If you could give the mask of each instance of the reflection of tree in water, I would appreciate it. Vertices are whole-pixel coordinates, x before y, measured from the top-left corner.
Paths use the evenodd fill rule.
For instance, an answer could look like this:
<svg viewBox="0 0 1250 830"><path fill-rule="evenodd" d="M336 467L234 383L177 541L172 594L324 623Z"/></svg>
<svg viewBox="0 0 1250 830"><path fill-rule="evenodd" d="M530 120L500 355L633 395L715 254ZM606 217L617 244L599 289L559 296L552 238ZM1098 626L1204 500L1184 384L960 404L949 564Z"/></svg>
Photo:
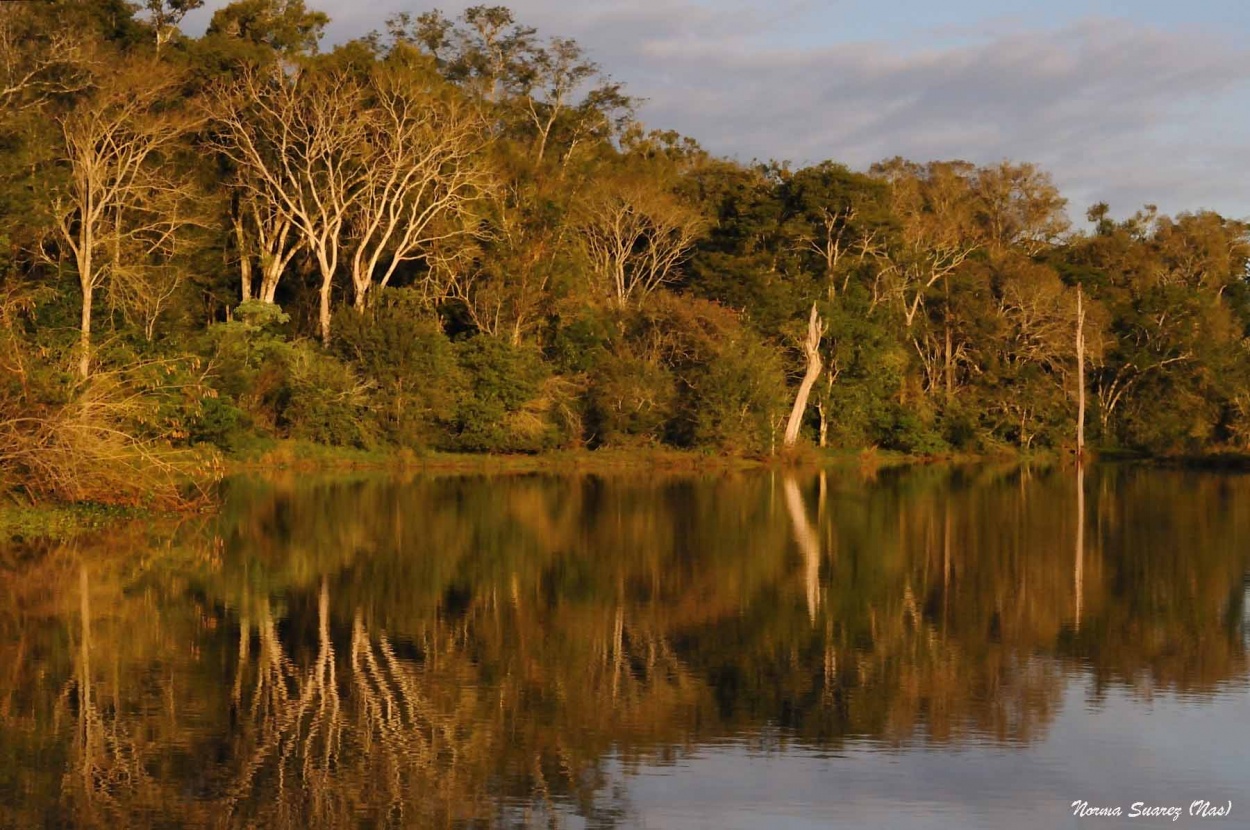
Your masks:
<svg viewBox="0 0 1250 830"><path fill-rule="evenodd" d="M598 725L586 715L595 706L609 722L601 725L610 736L615 721L652 720L658 698L679 699L692 688L665 642L627 625L621 613L596 644L597 658L574 687L565 676L556 681L556 695L581 714L555 731L530 716L546 702L534 699L550 692L544 676L527 676L511 665L490 685L483 676L500 665L482 666L479 626L495 628L514 607L474 606L451 625L436 625L398 648L385 631L370 628L360 608L353 616L344 653L335 653L329 586L324 580L318 591L316 644L303 670L281 641L271 607L262 601L254 619L241 626L234 694L240 720L232 756L242 760L222 804L221 823L290 827L348 825L367 817L406 826L474 821L528 823L536 817L554 818L560 804L574 804L607 820L616 805L597 805L599 758L610 746L584 747L572 733Z"/></svg>
<svg viewBox="0 0 1250 830"><path fill-rule="evenodd" d="M1241 601L1249 519L1228 506L1247 497L1250 480L1092 469L1082 537L1072 471L881 471L871 486L848 476L782 477L725 476L700 482L522 478L239 490L233 519L184 533L155 553L142 538L119 538L0 570L12 604L0 610L0 744L11 756L0 775L57 807L19 822L6 804L0 824L295 826L542 823L573 811L607 826L625 815L628 806L607 787L612 768L671 758L699 744L732 736L828 748L866 736L891 742L1033 741L1045 733L1070 675L1088 670L1099 684L1205 693L1246 677ZM18 752L48 762L37 770L17 765Z"/></svg>

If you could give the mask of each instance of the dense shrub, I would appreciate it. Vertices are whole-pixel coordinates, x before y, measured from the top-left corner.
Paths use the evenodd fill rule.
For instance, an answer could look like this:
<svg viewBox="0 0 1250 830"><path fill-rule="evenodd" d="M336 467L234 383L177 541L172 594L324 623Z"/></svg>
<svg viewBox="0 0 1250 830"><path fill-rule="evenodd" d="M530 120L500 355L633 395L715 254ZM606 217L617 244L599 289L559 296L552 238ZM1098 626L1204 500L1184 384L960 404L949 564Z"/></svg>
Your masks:
<svg viewBox="0 0 1250 830"><path fill-rule="evenodd" d="M515 346L484 334L457 343L456 354L466 381L466 391L457 409L453 442L455 448L466 451L495 452L534 452L561 444L563 437L558 420L552 417L552 402L539 395L550 372L535 349Z"/></svg>
<svg viewBox="0 0 1250 830"><path fill-rule="evenodd" d="M594 368L590 376L587 411L588 438L592 445L619 446L634 443L658 443L663 440L677 411L677 381L672 371L657 361L644 359L628 354L622 355L608 354Z"/></svg>
<svg viewBox="0 0 1250 830"><path fill-rule="evenodd" d="M424 307L416 293L408 289L392 289L379 293L371 307L362 313L354 309L345 309L335 316L333 352L371 382L370 405L382 437L391 444L413 448L447 445L447 432L455 420L459 403L465 392L465 374L460 368L453 345L444 334L437 318Z"/></svg>
<svg viewBox="0 0 1250 830"><path fill-rule="evenodd" d="M734 454L763 455L772 450L779 417L785 410L787 396L781 359L776 351L757 342L744 332L739 338L725 342L719 354L702 366L692 382L686 404L685 418L689 423L690 443Z"/></svg>
<svg viewBox="0 0 1250 830"><path fill-rule="evenodd" d="M208 331L208 355L212 388L235 406L240 414L232 417L222 404L208 407L212 419L208 435L216 443L229 448L238 436L223 430L230 422L278 437L300 438L330 445L365 447L376 442L376 431L369 408L369 383L362 381L352 368L308 340L288 341L283 334L290 318L277 306L251 301L235 309L234 320L212 326Z"/></svg>

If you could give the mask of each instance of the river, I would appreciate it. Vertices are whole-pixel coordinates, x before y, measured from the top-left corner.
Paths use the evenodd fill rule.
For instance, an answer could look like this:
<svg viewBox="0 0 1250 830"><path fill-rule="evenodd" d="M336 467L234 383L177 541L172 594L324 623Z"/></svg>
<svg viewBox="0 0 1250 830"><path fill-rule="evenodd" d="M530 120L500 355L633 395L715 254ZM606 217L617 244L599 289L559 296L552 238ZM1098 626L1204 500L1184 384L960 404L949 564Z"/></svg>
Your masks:
<svg viewBox="0 0 1250 830"><path fill-rule="evenodd" d="M698 475L286 476L229 479L215 514L137 522L62 544L0 544L0 827L293 827L1004 828L1250 826L1247 574L1250 570L1250 476L1120 465L1030 467L991 464L818 472L754 471Z"/></svg>

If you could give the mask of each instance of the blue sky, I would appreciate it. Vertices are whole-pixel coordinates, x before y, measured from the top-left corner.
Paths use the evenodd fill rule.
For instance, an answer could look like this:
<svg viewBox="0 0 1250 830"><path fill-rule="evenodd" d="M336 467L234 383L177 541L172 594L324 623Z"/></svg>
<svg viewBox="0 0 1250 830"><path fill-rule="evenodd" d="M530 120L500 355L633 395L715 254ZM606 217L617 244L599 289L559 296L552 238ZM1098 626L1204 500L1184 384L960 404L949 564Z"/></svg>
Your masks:
<svg viewBox="0 0 1250 830"><path fill-rule="evenodd" d="M1104 199L1122 216L1149 202L1169 213L1206 208L1239 218L1250 217L1250 6L1234 0L1200 0L1196 2L1033 0L832 0L578 0L517 0L506 5L543 35L572 36L633 94L647 99L639 114L650 127L681 130L714 152L741 159L774 158L805 164L829 158L859 168L898 154L914 159L961 158L982 164L1008 159L1035 162L1052 172L1078 221L1089 204ZM366 33L397 11L420 12L436 6L453 16L471 2L414 3L410 0L308 0L333 18L326 45ZM222 0L209 0L206 8L187 20L185 29L197 34Z"/></svg>

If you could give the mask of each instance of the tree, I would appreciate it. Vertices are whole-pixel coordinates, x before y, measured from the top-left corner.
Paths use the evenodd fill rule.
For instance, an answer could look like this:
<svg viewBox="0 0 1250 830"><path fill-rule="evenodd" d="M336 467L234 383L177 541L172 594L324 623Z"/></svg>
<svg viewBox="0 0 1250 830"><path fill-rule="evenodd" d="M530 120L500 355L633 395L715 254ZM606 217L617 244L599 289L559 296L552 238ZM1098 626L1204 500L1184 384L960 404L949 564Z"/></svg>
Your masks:
<svg viewBox="0 0 1250 830"><path fill-rule="evenodd" d="M125 266L141 264L146 260L167 258L180 230L189 222L187 185L174 178L164 160L193 123L186 115L168 108L179 79L168 68L143 59L131 59L100 76L91 92L59 120L68 181L53 195L53 218L57 241L64 244L74 260L82 293L79 372L84 379L90 374L94 292L111 276L121 279Z"/></svg>
<svg viewBox="0 0 1250 830"><path fill-rule="evenodd" d="M471 238L459 237L436 245L434 254L429 259L436 298L445 297L460 303L475 329L518 345L552 310L557 299L556 286L570 272L567 241L573 232L563 210L564 193L538 182L508 181L504 183L496 185L482 205L482 229Z"/></svg>
<svg viewBox="0 0 1250 830"><path fill-rule="evenodd" d="M41 107L53 96L80 92L90 84L89 66L95 60L88 39L65 22L54 23L41 16L33 3L7 3L0 6L0 118L7 122L16 114Z"/></svg>
<svg viewBox="0 0 1250 830"><path fill-rule="evenodd" d="M1078 464L1083 460L1085 441L1086 399L1086 353L1085 326L1086 314L1081 286L1077 285L1077 300L1075 346L1077 362L1077 393L1078 397L1077 440L1077 448L1076 452Z"/></svg>
<svg viewBox="0 0 1250 830"><path fill-rule="evenodd" d="M999 251L1011 250L1033 258L1056 244L1069 228L1070 223L1064 211L1067 200L1060 195L1049 174L1030 164L1015 164L1005 161L997 165L978 169L975 176L974 190L977 197L976 214L990 246Z"/></svg>
<svg viewBox="0 0 1250 830"><path fill-rule="evenodd" d="M210 112L220 131L213 144L241 170L239 181L250 199L258 199L275 222L289 221L301 236L317 264L320 275L318 322L322 341L329 343L331 320L331 292L347 240L346 228L370 174L362 156L374 128L364 107L365 91L359 80L342 71L311 68L289 74L247 68L234 81L214 89Z"/></svg>
<svg viewBox="0 0 1250 830"><path fill-rule="evenodd" d="M784 436L784 447L793 448L796 444L811 391L823 368L820 352L820 343L826 326L819 316L815 302L811 307L806 339L803 345L807 364L804 376L797 391L794 404L789 418Z"/></svg>
<svg viewBox="0 0 1250 830"><path fill-rule="evenodd" d="M493 185L490 173L483 161L485 132L482 120L451 91L438 89L438 82L411 65L405 66L394 63L379 66L371 75L366 108L355 117L369 120L371 134L361 150L359 196L349 207L344 229L353 252L348 264L358 310L364 308L371 285L387 286L399 265L429 253L432 246L470 231L472 208Z"/></svg>
<svg viewBox="0 0 1250 830"><path fill-rule="evenodd" d="M144 0L144 7L149 15L149 20L155 32L155 42L157 51L175 35L182 20L188 13L202 7L205 0Z"/></svg>
<svg viewBox="0 0 1250 830"><path fill-rule="evenodd" d="M290 263L299 252L303 241L288 213L283 209L282 200L265 193L267 182L262 179L245 184L242 177L250 176L251 170L240 170L236 175L231 210L231 216L239 262L241 287L240 298L242 303L255 299L273 305L281 277ZM260 285L254 285L254 270L258 265L260 274Z"/></svg>
<svg viewBox="0 0 1250 830"><path fill-rule="evenodd" d="M792 237L805 267L822 278L826 297L831 300L838 294L847 292L853 273L871 256L877 256L883 251L892 229L888 205L888 189L880 181L837 164L825 162L782 177L777 188L787 215L783 231Z"/></svg>
<svg viewBox="0 0 1250 830"><path fill-rule="evenodd" d="M322 12L309 11L304 0L236 0L214 12L206 33L208 37L225 37L264 47L285 56L314 54L329 18Z"/></svg>
<svg viewBox="0 0 1250 830"><path fill-rule="evenodd" d="M576 42L566 38L552 38L546 47L535 49L522 66L520 96L536 132L535 162L541 166L558 128L564 127L562 165L566 164L579 144L589 137L607 138L628 120L632 112L632 101L622 93L621 86L602 76L599 65L589 60ZM593 86L585 95L580 103L573 100L574 95L592 82Z"/></svg>
<svg viewBox="0 0 1250 830"><path fill-rule="evenodd" d="M641 176L631 176L609 180L582 199L577 209L578 239L598 289L615 306L622 309L643 299L659 287L676 279L678 270L703 228L703 219L655 181Z"/></svg>
<svg viewBox="0 0 1250 830"><path fill-rule="evenodd" d="M883 273L893 284L892 293L899 303L908 329L912 327L930 289L956 272L971 255L982 247L983 241L977 232L974 218L975 196L971 186L973 167L965 162L933 162L923 167L897 159L875 165L871 171L890 185L892 207L902 226L896 244L888 248L883 258Z"/></svg>

